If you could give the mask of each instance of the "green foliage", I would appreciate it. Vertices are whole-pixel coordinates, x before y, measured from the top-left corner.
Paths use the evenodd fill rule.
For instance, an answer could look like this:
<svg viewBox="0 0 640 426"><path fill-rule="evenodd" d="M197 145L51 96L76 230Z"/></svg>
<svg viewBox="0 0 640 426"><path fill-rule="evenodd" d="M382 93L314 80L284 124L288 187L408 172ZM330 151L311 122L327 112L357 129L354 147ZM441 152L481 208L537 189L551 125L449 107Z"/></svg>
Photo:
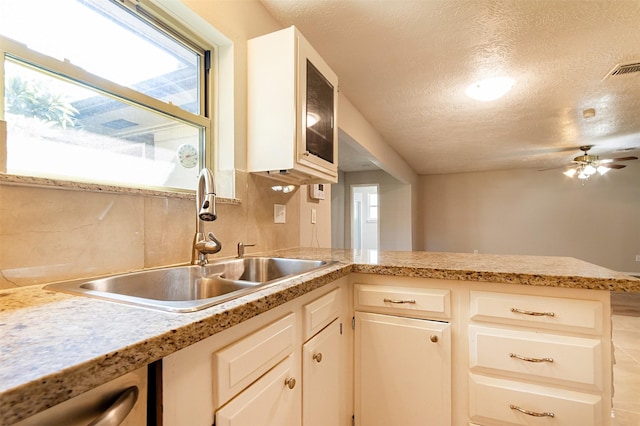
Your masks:
<svg viewBox="0 0 640 426"><path fill-rule="evenodd" d="M52 93L36 82L24 80L18 76L10 76L5 86L6 106L7 112L28 117L33 117L48 122L57 124L64 128L71 127L75 125L74 115L78 112L71 104L62 100L62 95Z"/></svg>

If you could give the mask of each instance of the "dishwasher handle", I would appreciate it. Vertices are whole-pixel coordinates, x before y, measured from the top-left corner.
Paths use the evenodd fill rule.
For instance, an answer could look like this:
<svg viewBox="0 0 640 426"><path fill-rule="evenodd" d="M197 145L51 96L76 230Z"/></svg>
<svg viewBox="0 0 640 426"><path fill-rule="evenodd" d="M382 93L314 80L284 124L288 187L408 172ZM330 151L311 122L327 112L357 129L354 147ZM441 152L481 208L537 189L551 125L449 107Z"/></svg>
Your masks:
<svg viewBox="0 0 640 426"><path fill-rule="evenodd" d="M122 424L133 408L137 401L139 393L138 386L131 386L123 391L112 405L103 413L89 424L88 426L117 426Z"/></svg>

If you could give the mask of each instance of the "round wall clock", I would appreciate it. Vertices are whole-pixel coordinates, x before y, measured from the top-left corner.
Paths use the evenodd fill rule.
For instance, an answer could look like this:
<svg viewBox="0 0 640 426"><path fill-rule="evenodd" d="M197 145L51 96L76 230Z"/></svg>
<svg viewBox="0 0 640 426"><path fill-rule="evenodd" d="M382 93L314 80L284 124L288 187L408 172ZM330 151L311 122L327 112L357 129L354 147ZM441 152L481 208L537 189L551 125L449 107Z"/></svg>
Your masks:
<svg viewBox="0 0 640 426"><path fill-rule="evenodd" d="M192 168L196 166L198 162L198 152L196 148L192 145L188 144L183 144L178 148L177 153L177 157L181 165L186 168Z"/></svg>

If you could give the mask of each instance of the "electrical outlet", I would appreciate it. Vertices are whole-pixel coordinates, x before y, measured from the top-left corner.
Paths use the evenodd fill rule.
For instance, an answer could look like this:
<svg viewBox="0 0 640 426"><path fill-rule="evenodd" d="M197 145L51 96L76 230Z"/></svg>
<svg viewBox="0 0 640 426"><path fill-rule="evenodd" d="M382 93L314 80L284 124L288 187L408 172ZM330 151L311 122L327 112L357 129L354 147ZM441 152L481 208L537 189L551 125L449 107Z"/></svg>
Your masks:
<svg viewBox="0 0 640 426"><path fill-rule="evenodd" d="M274 223L286 223L286 205L274 204Z"/></svg>
<svg viewBox="0 0 640 426"><path fill-rule="evenodd" d="M640 262L640 254L636 255L636 259L635 257L636 262Z"/></svg>

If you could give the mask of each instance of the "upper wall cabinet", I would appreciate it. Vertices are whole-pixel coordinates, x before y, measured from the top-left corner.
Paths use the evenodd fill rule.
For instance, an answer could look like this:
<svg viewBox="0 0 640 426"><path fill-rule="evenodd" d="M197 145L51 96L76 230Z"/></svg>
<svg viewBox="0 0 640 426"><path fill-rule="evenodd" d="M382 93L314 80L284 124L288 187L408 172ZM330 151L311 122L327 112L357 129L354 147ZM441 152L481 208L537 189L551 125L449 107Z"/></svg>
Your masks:
<svg viewBox="0 0 640 426"><path fill-rule="evenodd" d="M337 102L338 78L335 74L297 29L292 26L248 41L248 169L252 172L259 172L282 181L298 184L337 182L338 149Z"/></svg>

